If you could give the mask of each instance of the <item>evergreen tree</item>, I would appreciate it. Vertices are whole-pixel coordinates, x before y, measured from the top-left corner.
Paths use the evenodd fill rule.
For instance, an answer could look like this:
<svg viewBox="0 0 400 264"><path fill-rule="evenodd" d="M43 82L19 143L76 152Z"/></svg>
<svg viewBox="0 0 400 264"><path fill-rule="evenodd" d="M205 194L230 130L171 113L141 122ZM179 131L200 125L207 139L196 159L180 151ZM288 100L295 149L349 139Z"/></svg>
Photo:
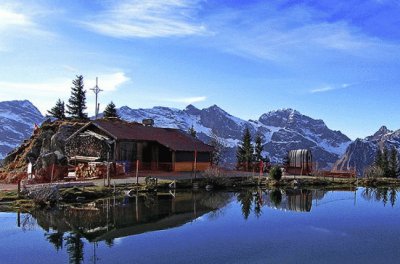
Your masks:
<svg viewBox="0 0 400 264"><path fill-rule="evenodd" d="M87 115L84 111L86 110L86 90L84 90L83 76L79 75L74 81L73 79L73 87L71 87L71 95L68 102L67 107L67 112L72 118L81 119L88 119Z"/></svg>
<svg viewBox="0 0 400 264"><path fill-rule="evenodd" d="M396 178L398 175L399 168L398 157L398 153L395 147L392 147L390 152L389 169L389 177Z"/></svg>
<svg viewBox="0 0 400 264"><path fill-rule="evenodd" d="M246 127L243 133L243 137L242 140L238 146L236 155L237 157L237 169L244 168L247 172L250 168L250 166L253 161L253 150L254 152L253 146L251 142L252 141L250 132L248 128Z"/></svg>
<svg viewBox="0 0 400 264"><path fill-rule="evenodd" d="M65 113L65 106L64 101L61 101L61 99L58 99L55 106L49 110L48 111L48 115L58 119L62 120L66 118Z"/></svg>
<svg viewBox="0 0 400 264"><path fill-rule="evenodd" d="M196 138L197 136L197 134L196 129L195 131L193 124L188 130L188 135L189 133L192 137Z"/></svg>
<svg viewBox="0 0 400 264"><path fill-rule="evenodd" d="M374 164L376 167L383 168L383 159L382 152L378 146L378 148L376 154L376 155L375 159Z"/></svg>
<svg viewBox="0 0 400 264"><path fill-rule="evenodd" d="M387 147L385 145L384 147L382 157L382 167L381 167L384 173L385 178L390 176L389 159L389 152Z"/></svg>
<svg viewBox="0 0 400 264"><path fill-rule="evenodd" d="M262 153L263 152L262 137L258 134L257 133L255 140L255 149L254 160L255 162L259 162L263 160Z"/></svg>
<svg viewBox="0 0 400 264"><path fill-rule="evenodd" d="M103 113L104 118L119 118L115 104L111 101L106 107Z"/></svg>

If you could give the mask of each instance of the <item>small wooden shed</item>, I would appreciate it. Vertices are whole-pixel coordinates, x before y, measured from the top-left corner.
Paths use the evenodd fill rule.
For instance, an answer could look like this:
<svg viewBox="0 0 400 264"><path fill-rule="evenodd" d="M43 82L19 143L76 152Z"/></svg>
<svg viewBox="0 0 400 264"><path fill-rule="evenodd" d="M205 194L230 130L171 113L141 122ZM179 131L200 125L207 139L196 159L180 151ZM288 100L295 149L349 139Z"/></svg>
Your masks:
<svg viewBox="0 0 400 264"><path fill-rule="evenodd" d="M310 175L313 169L313 160L311 151L307 149L300 149L296 150L293 150L289 151L288 156L288 162L287 167L286 169L287 173L295 175Z"/></svg>

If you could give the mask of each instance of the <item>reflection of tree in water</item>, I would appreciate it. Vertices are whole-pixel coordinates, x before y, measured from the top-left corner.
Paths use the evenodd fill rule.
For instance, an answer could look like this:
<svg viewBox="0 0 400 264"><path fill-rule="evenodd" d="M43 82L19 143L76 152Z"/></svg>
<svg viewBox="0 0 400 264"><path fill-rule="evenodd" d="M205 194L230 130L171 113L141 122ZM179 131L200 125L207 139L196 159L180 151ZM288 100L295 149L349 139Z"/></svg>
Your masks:
<svg viewBox="0 0 400 264"><path fill-rule="evenodd" d="M62 249L63 249L64 232L56 232L54 233L45 233L46 240L50 242L50 243L54 245L55 249L58 251Z"/></svg>
<svg viewBox="0 0 400 264"><path fill-rule="evenodd" d="M263 199L262 198L262 191L259 189L258 188L254 201L254 213L257 218L259 218L262 214Z"/></svg>
<svg viewBox="0 0 400 264"><path fill-rule="evenodd" d="M67 251L69 255L69 263L74 264L79 264L83 262L84 256L83 254L84 244L81 238L81 235L77 233L70 233L65 239L66 243L65 244L67 248Z"/></svg>
<svg viewBox="0 0 400 264"><path fill-rule="evenodd" d="M280 190L278 189L273 189L275 190L271 191L270 196L270 200L273 202L274 206L278 207L281 204L282 200L282 194Z"/></svg>
<svg viewBox="0 0 400 264"><path fill-rule="evenodd" d="M223 215L223 209L228 203L230 199L231 195L230 193L226 192L207 192L200 201L200 204L207 208L213 209L212 210L209 214L210 219L215 219L219 217L221 215Z"/></svg>
<svg viewBox="0 0 400 264"><path fill-rule="evenodd" d="M24 214L22 218L21 225L22 230L25 232L26 231L30 231L34 230L37 224L37 222L31 214Z"/></svg>
<svg viewBox="0 0 400 264"><path fill-rule="evenodd" d="M110 238L111 239L106 239L105 242L106 245L110 248L114 246L114 239Z"/></svg>
<svg viewBox="0 0 400 264"><path fill-rule="evenodd" d="M375 188L368 187L364 188L361 194L361 195L365 200L370 201L383 202L383 203L385 207L389 200L391 205L393 208L397 200L397 189L395 188Z"/></svg>
<svg viewBox="0 0 400 264"><path fill-rule="evenodd" d="M238 193L237 197L237 201L241 204L242 213L245 219L247 220L251 212L253 200L253 195L251 190L242 190Z"/></svg>

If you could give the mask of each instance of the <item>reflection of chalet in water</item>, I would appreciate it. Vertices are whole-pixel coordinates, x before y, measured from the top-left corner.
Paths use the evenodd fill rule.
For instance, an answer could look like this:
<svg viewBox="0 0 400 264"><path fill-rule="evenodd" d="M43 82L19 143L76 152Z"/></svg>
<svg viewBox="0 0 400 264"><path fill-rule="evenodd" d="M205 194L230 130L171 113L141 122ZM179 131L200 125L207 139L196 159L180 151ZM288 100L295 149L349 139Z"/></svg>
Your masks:
<svg viewBox="0 0 400 264"><path fill-rule="evenodd" d="M103 119L93 121L84 126L70 137L67 141L65 149L70 161L78 157L82 159L101 161L123 162L124 164L133 165L138 160L140 163L140 169L174 171L192 171L194 168L194 161L196 158L196 170L204 170L210 166L212 147L180 130L167 128L159 128L144 124L128 122L117 119Z"/></svg>
<svg viewBox="0 0 400 264"><path fill-rule="evenodd" d="M47 230L52 229L58 232L78 232L89 241L93 242L125 237L159 230L163 230L180 226L192 221L208 213L226 205L231 196L229 193L217 193L200 192L196 193L178 193L174 196L170 194L149 195L145 194L140 195L136 198L112 199L100 200L84 208L68 208L61 210L36 210L31 213L42 228Z"/></svg>

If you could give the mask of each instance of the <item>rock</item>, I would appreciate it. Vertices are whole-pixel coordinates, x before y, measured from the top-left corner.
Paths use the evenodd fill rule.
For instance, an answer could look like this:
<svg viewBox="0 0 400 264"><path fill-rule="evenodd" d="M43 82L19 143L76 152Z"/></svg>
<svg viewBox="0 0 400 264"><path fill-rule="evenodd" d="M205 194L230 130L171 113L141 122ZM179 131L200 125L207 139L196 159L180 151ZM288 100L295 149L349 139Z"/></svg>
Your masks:
<svg viewBox="0 0 400 264"><path fill-rule="evenodd" d="M82 126L77 126L66 124L62 125L61 125L57 132L52 136L51 141L51 147L52 151L58 151L64 155L65 151L65 141Z"/></svg>

